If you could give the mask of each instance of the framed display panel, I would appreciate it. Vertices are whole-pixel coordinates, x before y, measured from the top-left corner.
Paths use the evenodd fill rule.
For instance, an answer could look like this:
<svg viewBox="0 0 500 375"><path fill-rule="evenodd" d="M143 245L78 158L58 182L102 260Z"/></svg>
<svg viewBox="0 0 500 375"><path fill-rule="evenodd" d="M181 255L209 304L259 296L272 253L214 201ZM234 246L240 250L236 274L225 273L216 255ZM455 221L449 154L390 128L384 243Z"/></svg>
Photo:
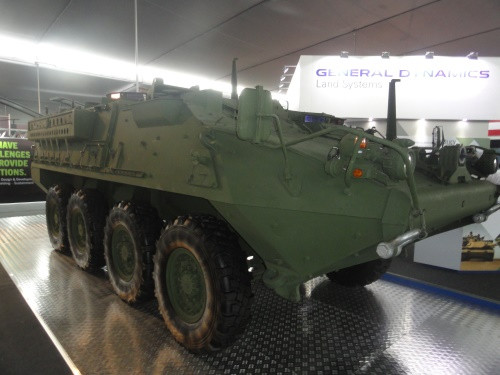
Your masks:
<svg viewBox="0 0 500 375"><path fill-rule="evenodd" d="M31 172L30 168L33 142L20 138L0 138L0 203L11 203L33 201L44 200L45 196L41 189L35 185L31 177Z"/></svg>

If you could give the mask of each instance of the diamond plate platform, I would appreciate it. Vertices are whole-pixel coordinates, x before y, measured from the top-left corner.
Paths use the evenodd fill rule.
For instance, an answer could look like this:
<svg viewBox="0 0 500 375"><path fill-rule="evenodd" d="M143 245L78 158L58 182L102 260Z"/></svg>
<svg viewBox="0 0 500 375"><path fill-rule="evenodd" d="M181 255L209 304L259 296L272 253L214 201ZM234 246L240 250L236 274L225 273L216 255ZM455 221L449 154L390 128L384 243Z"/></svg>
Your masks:
<svg viewBox="0 0 500 375"><path fill-rule="evenodd" d="M500 367L500 315L495 311L461 303L385 281L379 281L365 288L350 289L334 285L322 276L303 285L303 302L295 303L283 300L257 281L253 285L255 296L252 321L243 335L232 347L213 355L193 355L177 344L166 329L154 300L130 306L124 303L114 294L105 274L89 274L78 269L71 258L52 251L46 232L44 215L0 219L0 260L32 309L42 320L82 374L303 374L498 374Z"/></svg>

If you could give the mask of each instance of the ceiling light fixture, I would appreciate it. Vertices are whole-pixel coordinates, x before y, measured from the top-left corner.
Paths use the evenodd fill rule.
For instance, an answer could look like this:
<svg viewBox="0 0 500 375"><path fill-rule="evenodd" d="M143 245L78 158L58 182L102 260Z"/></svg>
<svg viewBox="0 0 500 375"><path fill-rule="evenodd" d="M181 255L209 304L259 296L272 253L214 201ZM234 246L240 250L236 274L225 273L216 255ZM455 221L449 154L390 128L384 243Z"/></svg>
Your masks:
<svg viewBox="0 0 500 375"><path fill-rule="evenodd" d="M135 70L133 62L115 59L78 49L73 49L49 43L35 43L0 34L0 61L33 66L37 64L41 68L114 79L129 82L135 82ZM222 92L227 95L231 93L231 83L220 81L215 81L209 78L167 69L162 69L146 66L139 66L139 78L142 83L149 84L157 77L169 77L169 85L184 87L188 88L197 85L202 89L213 89ZM244 87L238 87L239 93Z"/></svg>
<svg viewBox="0 0 500 375"><path fill-rule="evenodd" d="M479 59L478 58L478 52L470 52L467 56L467 58L475 60Z"/></svg>
<svg viewBox="0 0 500 375"><path fill-rule="evenodd" d="M296 69L296 65L285 65L283 68L283 72L280 78L278 95L279 94L286 94L287 91L290 85L291 81Z"/></svg>

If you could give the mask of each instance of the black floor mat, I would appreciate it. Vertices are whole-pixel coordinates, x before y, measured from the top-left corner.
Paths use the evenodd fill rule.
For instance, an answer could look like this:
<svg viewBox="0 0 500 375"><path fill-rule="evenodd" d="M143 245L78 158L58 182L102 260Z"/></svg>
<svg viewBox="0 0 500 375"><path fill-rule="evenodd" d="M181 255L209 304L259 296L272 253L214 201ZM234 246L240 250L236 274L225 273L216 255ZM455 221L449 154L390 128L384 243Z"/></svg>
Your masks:
<svg viewBox="0 0 500 375"><path fill-rule="evenodd" d="M500 272L479 272L457 271L413 262L410 258L406 258L402 255L399 257L394 258L388 272L393 274L410 278L475 296L500 302Z"/></svg>
<svg viewBox="0 0 500 375"><path fill-rule="evenodd" d="M0 374L4 375L25 374L71 374L72 372L27 304L1 264L0 265Z"/></svg>

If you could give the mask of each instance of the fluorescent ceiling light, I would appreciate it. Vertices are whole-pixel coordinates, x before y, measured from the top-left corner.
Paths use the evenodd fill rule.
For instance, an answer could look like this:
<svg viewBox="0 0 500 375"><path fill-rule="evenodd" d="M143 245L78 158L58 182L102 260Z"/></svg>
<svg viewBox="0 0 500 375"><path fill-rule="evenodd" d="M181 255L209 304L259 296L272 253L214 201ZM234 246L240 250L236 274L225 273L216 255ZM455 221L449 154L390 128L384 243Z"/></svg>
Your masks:
<svg viewBox="0 0 500 375"><path fill-rule="evenodd" d="M40 67L50 69L114 79L131 82L135 82L135 67L134 63L95 54L81 50L48 43L37 43L7 36L0 34L0 61L34 66L37 62ZM227 95L231 94L231 84L214 80L204 77L183 72L146 66L138 66L139 82L147 84L151 84L154 78L159 77L165 78L165 82L170 85L185 87L198 86L202 89L212 89L220 91ZM239 94L244 87L238 86Z"/></svg>

